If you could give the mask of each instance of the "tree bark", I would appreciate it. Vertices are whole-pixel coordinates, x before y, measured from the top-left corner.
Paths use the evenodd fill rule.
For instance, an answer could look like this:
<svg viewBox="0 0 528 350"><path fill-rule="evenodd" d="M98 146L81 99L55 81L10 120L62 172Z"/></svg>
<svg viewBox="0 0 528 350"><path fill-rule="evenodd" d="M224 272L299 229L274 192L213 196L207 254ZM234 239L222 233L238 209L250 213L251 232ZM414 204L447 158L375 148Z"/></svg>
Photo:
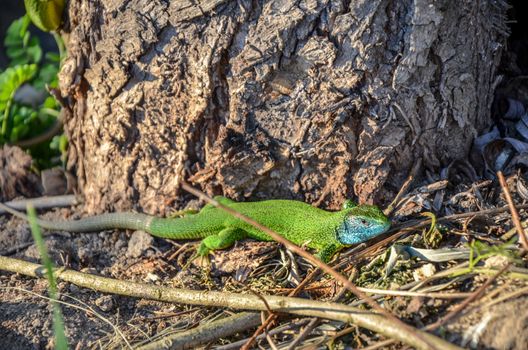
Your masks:
<svg viewBox="0 0 528 350"><path fill-rule="evenodd" d="M496 72L506 35L505 18L506 4L501 1L418 0L410 1L383 0L321 1L138 0L90 1L70 0L64 33L68 34L69 55L61 71L61 91L72 112L64 126L70 139L69 168L75 167L88 212L136 209L151 213L162 212L179 194L179 180L187 179L211 194L222 194L237 200L268 198L293 198L336 209L344 199L356 195L361 202L386 201L401 185L413 163L422 158L426 169L437 171L454 160L467 157L474 137L490 123L490 106L498 79Z"/></svg>

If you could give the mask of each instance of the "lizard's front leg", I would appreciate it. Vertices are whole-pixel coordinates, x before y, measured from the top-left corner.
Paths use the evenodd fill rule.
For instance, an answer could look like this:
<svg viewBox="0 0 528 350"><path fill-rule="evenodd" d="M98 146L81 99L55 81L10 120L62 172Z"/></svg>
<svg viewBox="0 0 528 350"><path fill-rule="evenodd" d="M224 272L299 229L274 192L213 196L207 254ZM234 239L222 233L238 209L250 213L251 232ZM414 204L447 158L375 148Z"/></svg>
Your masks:
<svg viewBox="0 0 528 350"><path fill-rule="evenodd" d="M325 263L329 262L333 255L343 248L343 246L339 246L335 244L331 244L324 246L315 256Z"/></svg>
<svg viewBox="0 0 528 350"><path fill-rule="evenodd" d="M247 234L244 230L236 228L225 228L217 234L206 237L201 242L197 252L198 256L207 256L212 250L223 249L227 248L231 246L237 241L246 238Z"/></svg>

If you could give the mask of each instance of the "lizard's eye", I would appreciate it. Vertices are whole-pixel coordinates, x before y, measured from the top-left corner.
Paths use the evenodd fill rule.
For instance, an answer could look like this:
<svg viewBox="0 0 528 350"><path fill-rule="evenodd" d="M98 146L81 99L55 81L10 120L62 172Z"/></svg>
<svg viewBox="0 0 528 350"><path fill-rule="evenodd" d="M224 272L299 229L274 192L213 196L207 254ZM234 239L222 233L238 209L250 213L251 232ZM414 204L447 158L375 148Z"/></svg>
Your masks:
<svg viewBox="0 0 528 350"><path fill-rule="evenodd" d="M367 220L363 219L361 219L361 224L365 226L369 225L368 224Z"/></svg>

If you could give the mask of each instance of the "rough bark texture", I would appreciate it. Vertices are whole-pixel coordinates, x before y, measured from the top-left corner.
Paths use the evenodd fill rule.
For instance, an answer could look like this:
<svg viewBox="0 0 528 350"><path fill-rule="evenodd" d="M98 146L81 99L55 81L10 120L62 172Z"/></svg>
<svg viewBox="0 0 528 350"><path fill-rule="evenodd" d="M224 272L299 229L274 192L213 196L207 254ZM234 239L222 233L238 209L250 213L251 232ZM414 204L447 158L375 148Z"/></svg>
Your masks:
<svg viewBox="0 0 528 350"><path fill-rule="evenodd" d="M178 1L146 0L82 1L70 0L67 25L69 56L61 72L62 95L68 95L73 116L65 122L70 141L69 163L76 168L88 211L137 208L152 213L163 211L171 199L177 198L179 180L185 177L212 194L223 194L237 200L248 198L296 198L334 209L347 197L357 195L362 202L373 202L398 189L416 159L423 158L425 167L436 171L453 160L466 157L474 137L490 122L489 110L496 81L495 70L502 50L505 4L500 1L447 0L257 1L200 0Z"/></svg>

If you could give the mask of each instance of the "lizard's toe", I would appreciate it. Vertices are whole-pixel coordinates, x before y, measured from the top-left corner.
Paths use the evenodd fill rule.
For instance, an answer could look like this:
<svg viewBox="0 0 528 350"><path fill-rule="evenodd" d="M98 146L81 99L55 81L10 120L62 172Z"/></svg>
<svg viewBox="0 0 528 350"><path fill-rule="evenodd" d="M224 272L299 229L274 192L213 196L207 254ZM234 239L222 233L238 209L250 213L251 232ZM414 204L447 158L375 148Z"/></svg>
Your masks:
<svg viewBox="0 0 528 350"><path fill-rule="evenodd" d="M197 250L197 255L200 257L207 257L209 254L211 250L203 243L205 242L201 242Z"/></svg>
<svg viewBox="0 0 528 350"><path fill-rule="evenodd" d="M211 263L209 258L206 254L206 256L199 256L194 260L194 264L202 268L209 268Z"/></svg>

